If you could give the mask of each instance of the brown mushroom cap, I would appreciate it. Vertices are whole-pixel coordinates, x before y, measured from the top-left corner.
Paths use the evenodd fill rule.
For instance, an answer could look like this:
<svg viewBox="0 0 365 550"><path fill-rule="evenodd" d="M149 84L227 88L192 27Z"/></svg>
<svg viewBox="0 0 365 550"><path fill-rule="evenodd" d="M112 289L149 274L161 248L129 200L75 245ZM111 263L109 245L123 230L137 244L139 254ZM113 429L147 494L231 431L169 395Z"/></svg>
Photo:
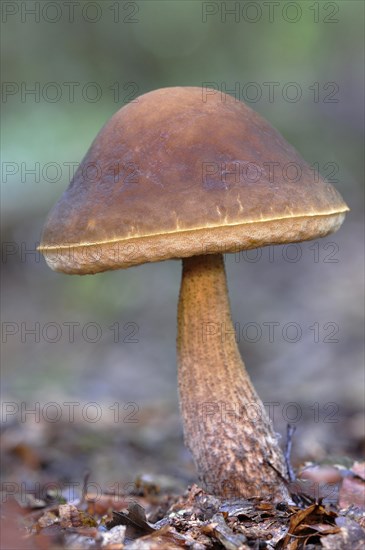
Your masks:
<svg viewBox="0 0 365 550"><path fill-rule="evenodd" d="M52 269L69 273L87 274L149 262L212 253L232 252L267 245L307 240L323 236L339 228L348 209L339 193L316 173L270 124L245 104L228 95L217 93L204 97L202 88L177 87L157 90L146 94L119 110L100 131L82 162L68 188L50 213L44 228L40 249Z"/></svg>

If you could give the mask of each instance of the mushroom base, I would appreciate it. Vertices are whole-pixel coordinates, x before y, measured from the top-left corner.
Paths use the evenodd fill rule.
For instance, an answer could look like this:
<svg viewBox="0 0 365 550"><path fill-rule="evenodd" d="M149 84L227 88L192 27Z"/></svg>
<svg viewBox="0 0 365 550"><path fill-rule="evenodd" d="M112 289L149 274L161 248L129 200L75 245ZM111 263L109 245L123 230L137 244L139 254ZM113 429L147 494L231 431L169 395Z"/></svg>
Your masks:
<svg viewBox="0 0 365 550"><path fill-rule="evenodd" d="M184 429L185 443L192 453L200 478L206 489L213 494L232 498L245 497L256 497L280 501L288 498L287 488L277 472L285 476L284 458L263 404L254 390L237 347L230 311L223 257L219 255L198 256L183 260L183 271L178 312L178 373L180 400Z"/></svg>

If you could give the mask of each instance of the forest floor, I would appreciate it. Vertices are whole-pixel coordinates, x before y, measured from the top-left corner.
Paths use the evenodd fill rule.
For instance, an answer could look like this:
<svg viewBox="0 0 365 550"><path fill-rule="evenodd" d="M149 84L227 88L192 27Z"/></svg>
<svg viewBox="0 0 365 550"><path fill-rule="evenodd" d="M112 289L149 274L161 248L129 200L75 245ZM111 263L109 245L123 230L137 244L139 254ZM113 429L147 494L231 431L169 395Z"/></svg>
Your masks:
<svg viewBox="0 0 365 550"><path fill-rule="evenodd" d="M239 497L221 498L208 494L198 485L191 460L182 444L182 439L173 418L164 424L160 417L154 422L149 417L150 428L140 426L118 440L115 432L66 423L55 426L42 423L26 426L15 422L5 427L1 435L3 477L1 499L1 546L2 550L45 549L169 550L184 548L195 550L225 549L230 550L262 549L317 550L361 549L365 547L365 463L347 456L299 462L294 456L295 478L289 485L292 500L280 503ZM138 463L141 474L132 479L133 465ZM105 473L109 471L112 479L121 481L106 484ZM294 435L292 444L295 448L298 435Z"/></svg>

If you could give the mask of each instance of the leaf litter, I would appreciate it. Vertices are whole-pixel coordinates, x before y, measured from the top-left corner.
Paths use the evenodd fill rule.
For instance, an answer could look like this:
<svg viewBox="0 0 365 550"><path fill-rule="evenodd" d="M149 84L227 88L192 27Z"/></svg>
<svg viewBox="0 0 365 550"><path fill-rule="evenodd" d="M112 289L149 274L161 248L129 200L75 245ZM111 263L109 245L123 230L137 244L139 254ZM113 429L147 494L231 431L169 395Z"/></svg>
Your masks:
<svg viewBox="0 0 365 550"><path fill-rule="evenodd" d="M209 494L195 484L180 496L162 489L153 478L135 484L136 489L128 494L84 494L76 501L68 502L61 496L56 497L50 503L29 494L20 504L14 497L8 497L1 507L1 517L3 525L2 548L30 549L41 550L49 548L121 550L171 550L183 548L194 550L227 550L266 549L311 550L322 549L333 550L350 549L359 550L365 547L365 463L355 462L350 468L321 466L308 464L299 472L297 480L291 484L293 499L291 503L275 503L249 499L223 499ZM333 492L332 482L337 486Z"/></svg>
<svg viewBox="0 0 365 550"><path fill-rule="evenodd" d="M290 464L290 445L286 453L288 485L292 500L276 504L255 499L222 499L207 493L195 484L182 495L184 484L170 475L141 475L124 491L91 492L89 483L90 471L84 477L81 492L71 495L66 489L61 491L38 486L38 490L25 492L21 499L6 492L2 494L1 517L1 549L87 549L128 550L190 548L194 550L215 549L242 550L250 548L267 549L312 550L324 548L331 550L351 548L355 550L365 548L365 464L345 458L322 464L306 462L296 475ZM29 463L39 472L38 462L32 459ZM32 456L22 448L22 458ZM294 429L287 435L290 444Z"/></svg>

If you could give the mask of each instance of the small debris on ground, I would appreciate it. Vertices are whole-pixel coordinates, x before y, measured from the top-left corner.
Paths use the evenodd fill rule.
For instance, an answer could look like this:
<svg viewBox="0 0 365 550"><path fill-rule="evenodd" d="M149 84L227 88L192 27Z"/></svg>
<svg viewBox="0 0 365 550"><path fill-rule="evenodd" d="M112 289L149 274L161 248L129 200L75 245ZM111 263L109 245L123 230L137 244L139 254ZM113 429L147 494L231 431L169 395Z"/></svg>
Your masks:
<svg viewBox="0 0 365 550"><path fill-rule="evenodd" d="M26 549L45 550L49 548L120 550L171 550L183 548L194 550L247 550L251 548L264 549L314 550L319 549L335 550L345 548L359 549L365 547L365 463L355 462L350 468L339 465L324 465L306 464L299 472L297 480L293 483L296 499L291 503L276 503L259 501L255 499L223 499L209 494L195 484L182 495L171 494L156 480L150 479L136 482L130 494L85 494L73 502L65 502L62 496L48 502L30 494L19 503L14 496L8 495L1 507L2 527L2 549Z"/></svg>

